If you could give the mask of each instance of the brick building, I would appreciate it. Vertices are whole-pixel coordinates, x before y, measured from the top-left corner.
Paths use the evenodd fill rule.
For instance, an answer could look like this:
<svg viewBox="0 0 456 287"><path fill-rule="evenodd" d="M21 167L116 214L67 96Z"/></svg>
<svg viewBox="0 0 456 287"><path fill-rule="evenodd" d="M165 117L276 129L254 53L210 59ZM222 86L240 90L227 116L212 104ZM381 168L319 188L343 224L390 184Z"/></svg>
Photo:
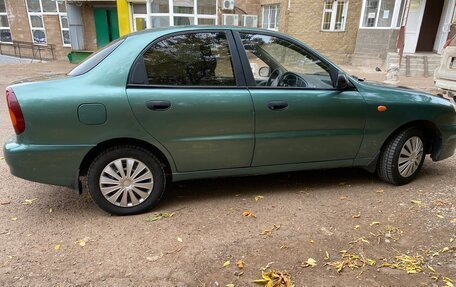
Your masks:
<svg viewBox="0 0 456 287"><path fill-rule="evenodd" d="M43 58L52 58L52 53L57 58L64 58L71 50L67 16L66 11L65 1L47 0L0 0L0 40L2 53L9 54L14 54L14 42L18 43L22 42L33 43L44 49L37 49L33 50L34 53L40 53ZM22 56L33 56L31 48L24 44L17 44L15 48L20 50ZM52 46L52 49L46 49Z"/></svg>
<svg viewBox="0 0 456 287"><path fill-rule="evenodd" d="M318 50L338 63L357 62L361 64L371 61L381 66L388 55L396 53L399 36L403 31L404 52L413 54L422 52L441 53L443 45L451 33L456 0L207 0L0 0L0 48L4 51L13 48L7 44L17 41L33 42L37 45L46 46L52 45L57 59L64 59L68 53L72 52L73 56L85 55L128 33L149 28L182 25L234 25L265 28L290 34Z"/></svg>

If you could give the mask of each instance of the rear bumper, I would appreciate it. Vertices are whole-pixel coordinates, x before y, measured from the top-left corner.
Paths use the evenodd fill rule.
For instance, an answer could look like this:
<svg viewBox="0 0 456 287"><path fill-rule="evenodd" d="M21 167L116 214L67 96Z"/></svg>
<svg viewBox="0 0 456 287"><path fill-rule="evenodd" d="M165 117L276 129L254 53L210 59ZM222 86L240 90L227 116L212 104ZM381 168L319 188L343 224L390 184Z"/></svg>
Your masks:
<svg viewBox="0 0 456 287"><path fill-rule="evenodd" d="M44 145L18 144L15 137L11 137L5 144L3 148L3 152L5 160L9 166L11 173L16 176L28 180L43 183L71 187L75 188L78 181L79 167L84 157L93 146L85 145L67 146L69 145Z"/></svg>
<svg viewBox="0 0 456 287"><path fill-rule="evenodd" d="M442 135L442 144L441 148L437 154L433 158L434 161L439 161L450 157L455 154L456 144L456 124L454 125L440 127L440 131Z"/></svg>

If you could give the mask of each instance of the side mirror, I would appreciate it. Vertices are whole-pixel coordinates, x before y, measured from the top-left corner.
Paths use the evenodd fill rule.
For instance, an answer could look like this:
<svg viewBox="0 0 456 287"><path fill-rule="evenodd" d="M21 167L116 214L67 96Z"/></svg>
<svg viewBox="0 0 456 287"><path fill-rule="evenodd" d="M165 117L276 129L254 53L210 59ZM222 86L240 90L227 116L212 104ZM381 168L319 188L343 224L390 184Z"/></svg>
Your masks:
<svg viewBox="0 0 456 287"><path fill-rule="evenodd" d="M268 77L270 73L270 68L265 66L263 68L262 66L259 70L259 76L264 77Z"/></svg>
<svg viewBox="0 0 456 287"><path fill-rule="evenodd" d="M337 76L336 88L343 90L344 89L348 88L350 85L350 83L348 79L344 73L340 72L339 72Z"/></svg>

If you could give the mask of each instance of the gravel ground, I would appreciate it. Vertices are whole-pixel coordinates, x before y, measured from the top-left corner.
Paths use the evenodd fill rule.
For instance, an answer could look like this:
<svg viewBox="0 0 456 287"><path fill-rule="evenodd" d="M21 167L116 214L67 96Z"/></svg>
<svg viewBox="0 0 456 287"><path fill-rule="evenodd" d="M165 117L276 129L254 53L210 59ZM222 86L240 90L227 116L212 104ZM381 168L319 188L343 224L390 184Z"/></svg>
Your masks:
<svg viewBox="0 0 456 287"><path fill-rule="evenodd" d="M427 158L421 175L411 184L399 187L387 185L362 169L342 169L288 173L262 176L191 181L175 184L169 188L164 202L155 210L147 214L125 217L110 216L96 207L87 193L80 196L65 188L30 182L11 176L4 160L0 160L0 239L0 286L181 286L258 286L251 281L261 278L261 269L269 265L271 270L288 272L297 287L306 286L445 286L445 276L456 281L456 156L436 164ZM7 84L20 79L54 72L59 73L70 70L71 65L63 62L26 64L0 64L0 89L4 90ZM396 263L395 258L400 255L414 256L419 261L411 270L418 274L409 274L404 270L380 267L386 263ZM0 139L4 142L13 132L3 96L0 114ZM403 78L401 84L431 90L433 79ZM352 67L346 67L349 72L382 81L386 75ZM345 261L354 264L337 273L337 261L341 261L343 254L359 256L359 260ZM174 216L154 221L146 221L157 212L174 212ZM310 257L316 260L316 266L303 267ZM256 218L241 215L247 210L255 214ZM245 262L242 270L235 265L238 260Z"/></svg>

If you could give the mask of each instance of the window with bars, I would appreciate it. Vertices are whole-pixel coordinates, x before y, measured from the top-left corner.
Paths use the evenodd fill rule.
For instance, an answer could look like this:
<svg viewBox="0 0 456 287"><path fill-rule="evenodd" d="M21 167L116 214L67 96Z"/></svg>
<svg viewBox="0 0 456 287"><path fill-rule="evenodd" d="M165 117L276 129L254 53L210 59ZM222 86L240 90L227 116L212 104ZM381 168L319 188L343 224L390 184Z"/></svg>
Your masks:
<svg viewBox="0 0 456 287"><path fill-rule="evenodd" d="M10 29L8 17L6 9L5 0L0 0L0 42L11 43L12 41L11 29Z"/></svg>
<svg viewBox="0 0 456 287"><path fill-rule="evenodd" d="M280 9L278 4L273 4L275 5L263 5L262 8L262 28L266 29L275 30L277 31L278 29L279 15Z"/></svg>
<svg viewBox="0 0 456 287"><path fill-rule="evenodd" d="M345 31L346 20L347 16L348 8L348 1L344 0L325 0L324 3L322 25L322 31Z"/></svg>
<svg viewBox="0 0 456 287"><path fill-rule="evenodd" d="M58 15L59 19L62 41L63 46L70 46L71 42L70 40L69 27L66 8L64 0L27 0L26 2L33 42L36 44L46 44L47 40L44 22L44 15Z"/></svg>

